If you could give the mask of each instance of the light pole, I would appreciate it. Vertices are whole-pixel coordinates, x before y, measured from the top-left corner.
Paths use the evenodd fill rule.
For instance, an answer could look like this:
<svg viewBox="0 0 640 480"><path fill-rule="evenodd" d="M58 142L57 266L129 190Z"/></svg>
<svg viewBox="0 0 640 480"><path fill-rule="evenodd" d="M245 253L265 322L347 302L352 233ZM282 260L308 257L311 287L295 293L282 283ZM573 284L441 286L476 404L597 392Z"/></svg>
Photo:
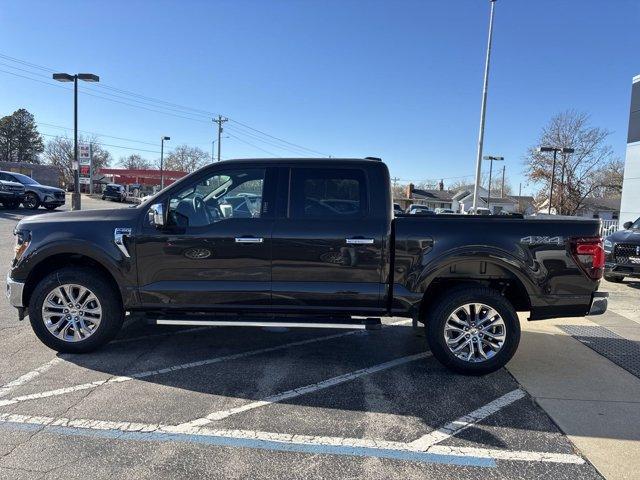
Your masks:
<svg viewBox="0 0 640 480"><path fill-rule="evenodd" d="M479 184L481 180L481 171L485 120L489 73L493 26L495 2L497 0L490 0L491 6L488 38L487 47L485 66L482 98L480 120L480 124L478 140L478 145L476 163L476 173L474 189L473 204L474 211L477 205Z"/></svg>
<svg viewBox="0 0 640 480"><path fill-rule="evenodd" d="M164 174L163 157L163 153L164 141L166 141L170 140L170 136L162 136L161 139L161 152L160 167L161 191L164 187Z"/></svg>
<svg viewBox="0 0 640 480"><path fill-rule="evenodd" d="M99 82L99 76L88 73L80 73L73 75L65 73L54 73L52 76L53 79L61 82L74 82L74 158L73 162L74 172L74 191L72 195L72 210L81 210L81 197L79 191L79 176L78 153L78 103L77 99L78 95L78 80L89 82Z"/></svg>
<svg viewBox="0 0 640 480"><path fill-rule="evenodd" d="M489 183L488 188L487 207L490 211L491 186L492 176L492 165L493 161L504 161L504 157L498 156L484 156L483 159L485 160L489 160L490 162Z"/></svg>
<svg viewBox="0 0 640 480"><path fill-rule="evenodd" d="M552 167L551 182L549 194L549 199L548 214L550 214L551 210L553 191L555 179L555 172L557 153L560 152L564 154L569 154L574 152L574 148L562 147L558 147L542 146L537 149L541 153L549 152L553 152L553 162Z"/></svg>

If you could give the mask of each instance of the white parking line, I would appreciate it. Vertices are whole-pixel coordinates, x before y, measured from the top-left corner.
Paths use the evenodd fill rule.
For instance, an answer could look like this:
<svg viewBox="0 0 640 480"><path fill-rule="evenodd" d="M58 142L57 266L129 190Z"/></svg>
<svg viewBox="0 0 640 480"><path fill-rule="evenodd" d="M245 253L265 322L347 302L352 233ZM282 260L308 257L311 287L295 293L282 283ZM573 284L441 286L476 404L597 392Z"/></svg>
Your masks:
<svg viewBox="0 0 640 480"><path fill-rule="evenodd" d="M473 425L503 408L524 397L526 393L520 389L516 389L477 409L416 440L410 443L413 448L424 451L437 444L455 435L461 431Z"/></svg>
<svg viewBox="0 0 640 480"><path fill-rule="evenodd" d="M351 372L312 384L283 392L269 396L261 400L230 409L213 412L205 417L181 424L177 427L184 427L189 428L206 425L214 421L221 420L237 414L290 399L345 383L353 380L417 360L430 356L429 352L423 352L418 354L402 357L366 368Z"/></svg>
<svg viewBox="0 0 640 480"><path fill-rule="evenodd" d="M24 374L12 381L0 387L0 397L6 396L13 390L19 386L23 385L45 372L55 365L61 362L62 358L56 357L33 370Z"/></svg>
<svg viewBox="0 0 640 480"><path fill-rule="evenodd" d="M189 369L229 361L240 359L290 348L343 337L351 335L362 335L367 333L360 330L355 330L298 341L278 345L244 352L176 365L159 369L151 370L140 372L127 376L119 376L87 383L16 397L10 399L0 400L0 407L11 405L27 401L58 396L95 388L107 384L120 383L138 379L146 378L176 371ZM385 326L399 325L411 322L411 320L402 320Z"/></svg>
<svg viewBox="0 0 640 480"><path fill-rule="evenodd" d="M158 434L170 436L167 440L182 438L188 441L200 437L213 437L270 442L288 445L305 445L321 447L342 447L346 449L364 448L374 450L426 453L456 457L469 457L531 462L543 462L567 464L585 464L584 459L577 455L550 452L516 451L467 447L432 446L425 452L408 443L369 439L287 434L271 432L244 430L229 430L154 424L106 421L102 420L58 418L41 416L31 416L5 413L0 415L0 423L68 428L89 431L102 431L138 434L131 439L143 440L145 436L156 435L155 440L161 440Z"/></svg>

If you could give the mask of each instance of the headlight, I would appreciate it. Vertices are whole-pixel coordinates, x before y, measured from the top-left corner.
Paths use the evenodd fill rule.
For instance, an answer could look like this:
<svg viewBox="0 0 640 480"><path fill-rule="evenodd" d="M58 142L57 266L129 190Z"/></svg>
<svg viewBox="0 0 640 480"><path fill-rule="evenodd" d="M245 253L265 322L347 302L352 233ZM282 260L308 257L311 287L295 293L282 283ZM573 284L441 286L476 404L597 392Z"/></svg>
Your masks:
<svg viewBox="0 0 640 480"><path fill-rule="evenodd" d="M613 246L613 242L607 239L605 239L604 242L604 248L610 250Z"/></svg>
<svg viewBox="0 0 640 480"><path fill-rule="evenodd" d="M15 242L14 253L15 251L14 260L14 264L18 262L21 258L28 247L31 241L31 232L27 230L17 230L14 232L15 238Z"/></svg>

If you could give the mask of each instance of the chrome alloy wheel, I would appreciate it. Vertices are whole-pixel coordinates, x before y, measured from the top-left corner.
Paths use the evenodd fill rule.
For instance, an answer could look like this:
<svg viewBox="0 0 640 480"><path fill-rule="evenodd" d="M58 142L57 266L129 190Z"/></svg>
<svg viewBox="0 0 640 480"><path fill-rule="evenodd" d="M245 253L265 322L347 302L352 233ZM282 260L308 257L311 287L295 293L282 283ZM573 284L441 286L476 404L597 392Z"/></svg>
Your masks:
<svg viewBox="0 0 640 480"><path fill-rule="evenodd" d="M458 307L448 316L444 330L444 338L447 346L454 355L461 360L474 363L488 360L495 356L503 347L506 337L506 327L504 321L495 309L487 305L479 303L469 303Z"/></svg>
<svg viewBox="0 0 640 480"><path fill-rule="evenodd" d="M42 318L49 332L56 337L67 342L79 342L89 337L98 329L102 316L102 307L96 295L86 287L75 284L64 284L53 289L47 296L42 307Z"/></svg>

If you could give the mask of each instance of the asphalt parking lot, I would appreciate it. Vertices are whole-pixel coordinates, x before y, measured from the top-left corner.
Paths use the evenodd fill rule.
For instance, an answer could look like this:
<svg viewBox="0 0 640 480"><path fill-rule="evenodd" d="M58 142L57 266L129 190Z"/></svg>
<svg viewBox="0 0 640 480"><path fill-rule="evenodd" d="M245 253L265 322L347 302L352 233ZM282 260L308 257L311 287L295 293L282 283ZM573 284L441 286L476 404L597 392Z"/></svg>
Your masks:
<svg viewBox="0 0 640 480"><path fill-rule="evenodd" d="M41 344L32 333L28 321L20 322L3 295L0 301L0 478L166 478L207 476L213 478L543 478L602 478L505 369L484 377L465 377L451 373L430 356L423 337L417 335L404 319L386 318L383 330L366 333L325 330L318 331L275 329L187 328L149 326L130 318L118 339L97 353L86 355L58 355ZM0 210L0 262L8 267L12 253L12 228L26 211ZM120 207L116 204L86 199L85 208Z"/></svg>

